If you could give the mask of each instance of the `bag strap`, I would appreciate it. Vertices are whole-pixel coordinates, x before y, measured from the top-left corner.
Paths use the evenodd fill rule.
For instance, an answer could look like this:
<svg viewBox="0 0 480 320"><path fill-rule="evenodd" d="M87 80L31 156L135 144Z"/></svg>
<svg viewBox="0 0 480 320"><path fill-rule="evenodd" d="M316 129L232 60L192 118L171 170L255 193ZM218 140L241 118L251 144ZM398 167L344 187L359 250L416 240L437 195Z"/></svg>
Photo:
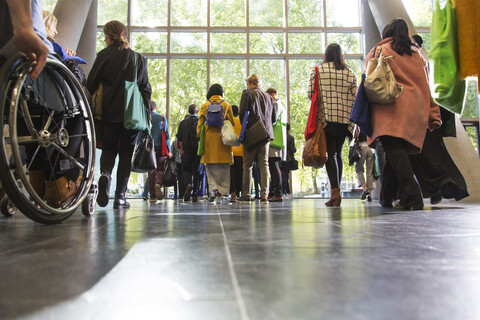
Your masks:
<svg viewBox="0 0 480 320"><path fill-rule="evenodd" d="M230 105L228 104L227 103L227 107L224 114L223 119L226 119L227 113Z"/></svg>
<svg viewBox="0 0 480 320"><path fill-rule="evenodd" d="M138 70L138 56L137 52L134 51L134 80L135 84L137 82Z"/></svg>
<svg viewBox="0 0 480 320"><path fill-rule="evenodd" d="M246 107L246 111L250 110L249 109L250 92L251 91L247 89L247 98Z"/></svg>
<svg viewBox="0 0 480 320"><path fill-rule="evenodd" d="M382 48L381 46L375 46L373 56L372 58L375 58L376 53L378 47L379 48L378 51L379 49L377 57L381 54Z"/></svg>
<svg viewBox="0 0 480 320"><path fill-rule="evenodd" d="M314 84L314 88L313 93L318 93L318 86L319 86L318 82L319 80L318 67L315 67L315 73Z"/></svg>

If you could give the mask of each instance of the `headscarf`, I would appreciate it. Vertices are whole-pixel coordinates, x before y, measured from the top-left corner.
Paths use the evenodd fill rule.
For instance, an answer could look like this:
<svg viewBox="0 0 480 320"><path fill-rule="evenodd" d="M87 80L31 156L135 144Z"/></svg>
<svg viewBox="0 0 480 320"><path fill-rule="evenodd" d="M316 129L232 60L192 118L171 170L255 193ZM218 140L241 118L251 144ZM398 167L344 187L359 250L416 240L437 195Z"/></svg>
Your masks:
<svg viewBox="0 0 480 320"><path fill-rule="evenodd" d="M219 84L213 84L208 91L207 96L207 100L211 98L212 96L217 95L222 96L222 98L224 94L224 90L223 87Z"/></svg>

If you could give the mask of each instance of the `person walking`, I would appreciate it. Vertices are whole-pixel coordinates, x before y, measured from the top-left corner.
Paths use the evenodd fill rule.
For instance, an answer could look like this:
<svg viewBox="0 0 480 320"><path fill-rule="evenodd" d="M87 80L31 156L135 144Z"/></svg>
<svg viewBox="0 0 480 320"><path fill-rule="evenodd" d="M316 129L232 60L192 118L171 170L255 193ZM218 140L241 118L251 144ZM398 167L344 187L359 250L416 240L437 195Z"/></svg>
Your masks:
<svg viewBox="0 0 480 320"><path fill-rule="evenodd" d="M230 167L230 192L231 196L230 201L232 202L236 202L241 193L242 188L243 170L243 146L241 145L238 147L232 147L234 162ZM234 128L237 136L240 136L241 128L241 122L239 118L239 109L237 105L232 105L232 110L234 118L235 123Z"/></svg>
<svg viewBox="0 0 480 320"><path fill-rule="evenodd" d="M286 161L282 161L282 191L286 198L291 198L292 196L290 185L290 171L298 169L298 164L295 159L295 155L294 155L297 150L295 144L295 138L291 135L291 131L290 123L288 123L286 128L287 132L287 150ZM295 162L297 168L292 168L292 164Z"/></svg>
<svg viewBox="0 0 480 320"><path fill-rule="evenodd" d="M100 161L100 169L101 175L98 182L98 192L97 203L102 207L108 206L109 200L111 177L117 155L119 156L118 166L116 175L117 181L115 193L114 208L129 208L130 204L124 199L131 170L131 161L138 132L137 130L125 129L124 124L125 98L123 92L125 92L125 82L134 80L135 52L130 49L127 39L127 29L121 22L114 20L105 24L103 28L107 47L98 53L87 80L87 88L92 95L103 82L102 119L100 123L103 132L102 139L103 146ZM148 78L148 72L146 60L142 55L138 54L137 82L146 106L150 106L151 88Z"/></svg>
<svg viewBox="0 0 480 320"><path fill-rule="evenodd" d="M198 145L197 131L198 121L198 108L196 104L191 104L188 108L189 115L180 122L177 134L177 139L178 143L181 148L182 157L183 179L182 183L186 186L183 196L183 201L188 202L191 198L193 202L198 202L198 194L200 179L200 175L198 170L200 162L200 157L197 153Z"/></svg>
<svg viewBox="0 0 480 320"><path fill-rule="evenodd" d="M337 43L333 43L327 46L324 56L323 62L318 68L318 82L319 86L318 91L321 96L321 105L318 107L321 111L321 122L324 128L326 137L328 158L326 164L326 169L330 184L331 197L325 204L327 206L339 206L341 203L340 185L343 172L342 148L346 137L351 138L354 126L349 119L355 98L357 87L357 80L355 75L351 68L345 63L341 47ZM309 99L312 98L315 76L315 70L313 70L310 76L308 92Z"/></svg>
<svg viewBox="0 0 480 320"><path fill-rule="evenodd" d="M157 110L157 105L153 100L151 103L151 124L152 122L151 134L154 142L154 146L157 164L157 169L149 171L148 175L150 198L150 202L162 201L164 197L164 193L162 189L163 185L163 179L165 171L165 160L172 157L168 123L166 118L162 115L156 112Z"/></svg>
<svg viewBox="0 0 480 320"><path fill-rule="evenodd" d="M242 195L239 201L243 202L247 202L251 201L251 186L253 162L257 158L260 169L260 181L261 189L260 193L260 203L268 203L267 195L269 176L268 154L269 148L269 142L274 139L273 130L273 124L276 120L273 97L261 90L261 80L258 75L252 74L247 80L247 89L242 94L240 106L240 118L242 120L248 108L249 112L246 139L244 142L243 157L243 178ZM251 128L257 121L261 121L262 125L265 129L266 137L254 143L250 143L258 138L248 134L248 128ZM249 145L248 149L245 145ZM247 99L249 102L247 106Z"/></svg>
<svg viewBox="0 0 480 320"><path fill-rule="evenodd" d="M396 204L396 208L419 210L423 208L423 201L420 186L415 178L408 154L417 154L421 152L425 137L426 129L435 130L441 126L440 109L431 96L427 75L427 63L417 50L413 50L414 44L409 35L409 30L406 21L401 18L397 18L390 21L382 31L382 41L374 47L366 57L366 66L372 58L375 50L381 49L383 56L394 56L388 61L397 83L403 86L403 94L393 102L387 105L371 104L371 112L373 132L367 140L371 147L375 147L375 141L380 140L387 156L383 174L380 198L382 207L392 207L398 191L401 200Z"/></svg>
<svg viewBox="0 0 480 320"><path fill-rule="evenodd" d="M362 191L361 200L372 201L371 194L371 190L373 189L374 181L374 154L372 149L368 146L367 139L366 135L360 131L359 127L355 127L354 137L358 139L359 144L361 151L361 155L360 159L356 162L355 169L358 181L358 185L362 187ZM366 167L366 173L365 170L365 165Z"/></svg>
<svg viewBox="0 0 480 320"><path fill-rule="evenodd" d="M230 166L233 162L232 146L224 145L220 133L221 125L212 120L212 122L208 121L213 118L213 110L214 106L221 106L220 115L225 121L229 121L234 125L234 118L230 104L224 100L224 88L219 84L213 84L210 88L207 94L207 100L203 105L200 110L197 128L197 136L199 137L201 132L202 126L205 126L204 152L201 158L200 162L206 165L206 171L210 195L207 201L219 203L222 195L228 195L230 186Z"/></svg>

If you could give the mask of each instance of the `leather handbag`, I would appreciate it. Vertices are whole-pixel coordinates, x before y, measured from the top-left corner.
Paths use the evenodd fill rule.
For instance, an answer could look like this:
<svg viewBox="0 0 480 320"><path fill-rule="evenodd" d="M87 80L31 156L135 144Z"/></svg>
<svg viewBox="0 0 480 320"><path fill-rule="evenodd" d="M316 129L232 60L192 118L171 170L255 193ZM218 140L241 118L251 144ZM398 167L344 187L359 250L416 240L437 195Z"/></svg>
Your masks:
<svg viewBox="0 0 480 320"><path fill-rule="evenodd" d="M164 162L164 166L163 185L169 187L170 187L175 185L177 180L177 165L174 158L173 157L171 158L166 158Z"/></svg>
<svg viewBox="0 0 480 320"><path fill-rule="evenodd" d="M365 80L365 74L362 74L362 79L357 91L354 104L352 110L350 117L350 121L356 124L360 129L366 136L371 136L373 131L372 127L371 118L371 109L370 104L366 96L364 84Z"/></svg>
<svg viewBox="0 0 480 320"><path fill-rule="evenodd" d="M328 158L327 151L326 137L322 123L319 121L316 129L313 135L306 143L303 152L303 162L305 166L310 166L314 168L322 168L325 164Z"/></svg>
<svg viewBox="0 0 480 320"><path fill-rule="evenodd" d="M390 104L400 97L403 93L403 85L398 84L388 62L388 59L394 59L393 55L387 56L383 56L381 46L376 46L374 50L373 57L368 63L366 70L366 76L364 84L366 96L370 103L381 104Z"/></svg>
<svg viewBox="0 0 480 320"><path fill-rule="evenodd" d="M362 155L360 146L357 138L355 138L349 147L349 151L348 156L349 164L350 166L359 161Z"/></svg>
<svg viewBox="0 0 480 320"><path fill-rule="evenodd" d="M125 81L125 102L124 125L126 129L143 131L149 128L149 113L150 108L146 106L144 100L137 83L138 57L138 53L134 52L135 61L134 66L134 74L133 81Z"/></svg>
<svg viewBox="0 0 480 320"><path fill-rule="evenodd" d="M247 90L247 94L246 111L242 123L242 127L240 136L239 140L248 151L252 150L256 146L263 141L269 141L269 137L263 121L257 116L255 122L248 127L250 114L249 105L250 92L251 91Z"/></svg>
<svg viewBox="0 0 480 320"><path fill-rule="evenodd" d="M319 85L318 83L319 79L318 71L318 67L315 67L315 75L314 86L312 94L311 103L309 114L307 121L306 130L305 128L304 136L306 141L312 137L317 127L317 111L319 103L319 98L318 89Z"/></svg>
<svg viewBox="0 0 480 320"><path fill-rule="evenodd" d="M135 149L132 163L132 167L131 171L139 173L145 173L157 169L157 164L153 138L151 136L147 129L141 133L140 139L137 144Z"/></svg>
<svg viewBox="0 0 480 320"><path fill-rule="evenodd" d="M241 145L234 128L230 121L226 118L228 109L231 105L227 105L227 107L225 111L223 119L225 119L224 123L221 127L220 132L222 139L223 144L229 146L235 147L239 147Z"/></svg>

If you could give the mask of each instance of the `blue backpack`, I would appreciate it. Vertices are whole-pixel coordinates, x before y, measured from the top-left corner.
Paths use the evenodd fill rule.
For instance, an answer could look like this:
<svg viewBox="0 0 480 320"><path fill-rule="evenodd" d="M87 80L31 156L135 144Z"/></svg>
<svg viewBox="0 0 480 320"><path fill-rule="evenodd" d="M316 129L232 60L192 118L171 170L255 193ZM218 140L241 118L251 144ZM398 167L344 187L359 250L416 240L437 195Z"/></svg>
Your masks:
<svg viewBox="0 0 480 320"><path fill-rule="evenodd" d="M219 127L223 126L224 123L222 103L225 100L223 100L217 104L214 104L211 100L207 100L212 104L208 106L206 118L206 125L212 127Z"/></svg>

